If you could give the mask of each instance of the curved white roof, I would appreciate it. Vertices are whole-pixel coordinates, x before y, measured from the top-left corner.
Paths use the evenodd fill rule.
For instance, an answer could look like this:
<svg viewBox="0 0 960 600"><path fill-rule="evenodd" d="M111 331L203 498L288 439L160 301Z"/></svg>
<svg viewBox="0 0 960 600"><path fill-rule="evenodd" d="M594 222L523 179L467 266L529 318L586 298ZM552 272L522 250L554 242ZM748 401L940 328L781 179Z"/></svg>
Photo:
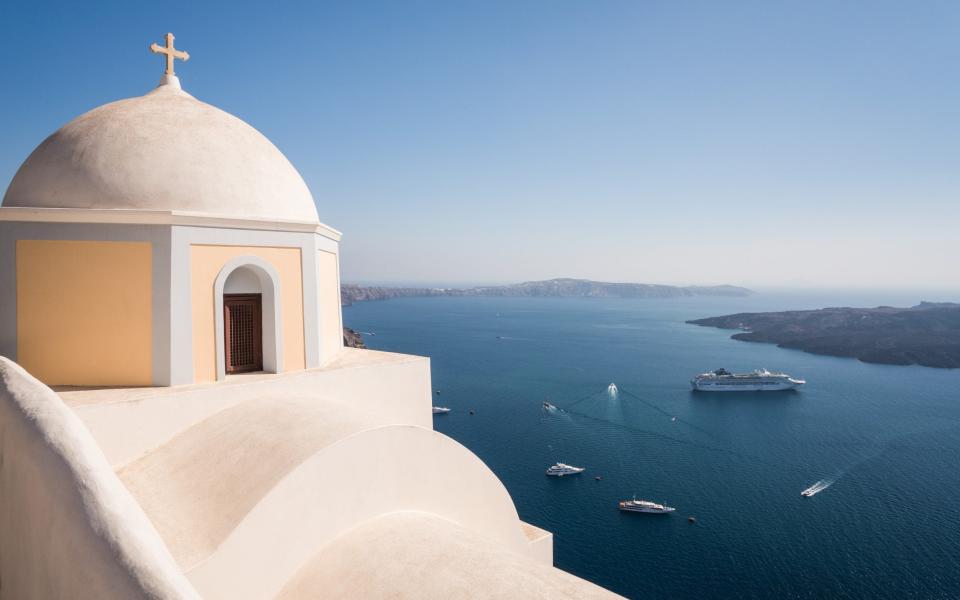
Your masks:
<svg viewBox="0 0 960 600"><path fill-rule="evenodd" d="M228 217L318 223L318 216L311 193L295 168L265 136L243 121L182 91L175 78L143 96L117 101L89 111L66 124L37 147L17 172L3 199L3 207L180 211Z"/></svg>
<svg viewBox="0 0 960 600"><path fill-rule="evenodd" d="M399 510L362 523L326 545L300 568L275 598L279 600L298 600L317 597L344 598L483 598L538 600L614 600L621 597L587 581L517 553L506 551L476 531L466 529L455 522L429 513Z"/></svg>

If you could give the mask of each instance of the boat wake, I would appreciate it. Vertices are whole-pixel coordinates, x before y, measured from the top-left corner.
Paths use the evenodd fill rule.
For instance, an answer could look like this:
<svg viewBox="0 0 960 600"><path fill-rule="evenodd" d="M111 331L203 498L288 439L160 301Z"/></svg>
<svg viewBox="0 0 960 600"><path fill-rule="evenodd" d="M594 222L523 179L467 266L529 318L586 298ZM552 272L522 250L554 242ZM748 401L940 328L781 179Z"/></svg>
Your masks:
<svg viewBox="0 0 960 600"><path fill-rule="evenodd" d="M682 423L688 427L716 440L718 438L715 434L684 419L677 417L657 404L653 402L643 398L624 389L618 391L626 396L636 400L665 416L670 418L672 422L678 422Z"/></svg>
<svg viewBox="0 0 960 600"><path fill-rule="evenodd" d="M823 479L816 482L812 485L801 492L801 496L807 497L811 497L828 488L835 482L835 478L829 478L827 479Z"/></svg>

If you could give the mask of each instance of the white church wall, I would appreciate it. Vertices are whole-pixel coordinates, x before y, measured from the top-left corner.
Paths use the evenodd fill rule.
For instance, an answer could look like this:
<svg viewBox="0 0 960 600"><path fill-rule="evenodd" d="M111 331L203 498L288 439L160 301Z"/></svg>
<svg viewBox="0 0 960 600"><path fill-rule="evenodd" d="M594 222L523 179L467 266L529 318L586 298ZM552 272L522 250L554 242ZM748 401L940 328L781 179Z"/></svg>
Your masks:
<svg viewBox="0 0 960 600"><path fill-rule="evenodd" d="M113 471L86 427L55 393L10 360L0 357L0 478L0 599L50 598L77 599L125 598L197 599L201 598L183 576L155 529Z"/></svg>
<svg viewBox="0 0 960 600"><path fill-rule="evenodd" d="M324 250L318 250L317 257L318 274L317 278L321 351L321 361L324 363L334 359L343 347L343 331L338 254Z"/></svg>
<svg viewBox="0 0 960 600"><path fill-rule="evenodd" d="M342 360L322 368L275 376L261 376L179 388L156 389L154 395L140 390L130 399L124 398L125 390L61 392L69 404L75 401L74 410L93 434L111 464L119 467L158 447L178 433L215 413L250 399L270 395L312 396L340 401L380 415L388 422L432 427L430 375L429 358L355 349L344 349ZM101 402L87 402L93 393Z"/></svg>
<svg viewBox="0 0 960 600"><path fill-rule="evenodd" d="M309 368L318 366L332 358L327 355L321 359L319 287L316 283L318 251L338 253L340 234L324 225L290 224L239 219L219 218L154 211L131 211L0 208L0 355L16 359L16 240L150 241L153 247L152 260L152 368L154 385L163 386L193 383L193 362L190 278L190 244L276 246L300 248L302 257L304 340L305 366Z"/></svg>
<svg viewBox="0 0 960 600"><path fill-rule="evenodd" d="M320 338L319 305L316 281L316 255L318 248L337 250L339 233L335 239L314 232L280 231L267 231L210 227L173 226L171 236L171 262L170 305L172 326L170 335L171 345L180 350L172 354L170 368L172 385L194 383L193 330L191 295L190 248L194 245L247 246L300 248L301 252L301 268L303 303L304 355L306 368L320 367Z"/></svg>

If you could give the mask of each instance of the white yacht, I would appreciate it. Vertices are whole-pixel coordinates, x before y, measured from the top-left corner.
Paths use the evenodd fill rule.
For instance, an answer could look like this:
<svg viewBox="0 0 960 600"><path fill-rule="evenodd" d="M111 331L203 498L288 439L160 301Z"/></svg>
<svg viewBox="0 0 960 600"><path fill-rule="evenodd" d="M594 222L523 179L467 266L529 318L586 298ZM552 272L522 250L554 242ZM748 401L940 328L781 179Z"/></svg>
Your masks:
<svg viewBox="0 0 960 600"><path fill-rule="evenodd" d="M451 409L446 407L432 406L432 413L435 414L444 414L448 413L452 410Z"/></svg>
<svg viewBox="0 0 960 600"><path fill-rule="evenodd" d="M667 514L675 511L675 508L645 500L638 500L636 498L619 502L619 510L627 512L636 512L656 514Z"/></svg>
<svg viewBox="0 0 960 600"><path fill-rule="evenodd" d="M582 473L586 468L572 466L559 462L545 470L548 476L556 476L561 477L565 475Z"/></svg>
<svg viewBox="0 0 960 600"><path fill-rule="evenodd" d="M795 389L806 383L805 381L780 372L772 372L765 369L761 369L745 374L733 374L722 368L712 372L704 373L696 376L690 381L694 390L705 391L771 391Z"/></svg>

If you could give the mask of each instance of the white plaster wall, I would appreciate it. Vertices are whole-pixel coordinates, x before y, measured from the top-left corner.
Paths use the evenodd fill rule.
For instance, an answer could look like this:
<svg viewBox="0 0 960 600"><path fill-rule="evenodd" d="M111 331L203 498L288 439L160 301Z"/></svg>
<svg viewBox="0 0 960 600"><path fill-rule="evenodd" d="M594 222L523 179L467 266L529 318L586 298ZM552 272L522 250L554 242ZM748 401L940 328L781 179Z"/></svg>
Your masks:
<svg viewBox="0 0 960 600"><path fill-rule="evenodd" d="M181 573L152 525L115 475L89 432L57 395L10 360L0 356L0 540L0 599L9 599L200 598Z"/></svg>
<svg viewBox="0 0 960 600"><path fill-rule="evenodd" d="M254 272L244 266L236 269L228 276L224 285L223 293L228 294L255 294L262 293L262 289L259 278Z"/></svg>
<svg viewBox="0 0 960 600"><path fill-rule="evenodd" d="M355 434L324 448L295 468L265 496L211 556L187 574L206 599L250 599L273 597L320 548L352 528L378 516L399 511L420 511L444 517L507 551L528 556L532 554L512 501L503 485L482 461L454 440L430 430L413 426L388 426Z"/></svg>
<svg viewBox="0 0 960 600"><path fill-rule="evenodd" d="M339 365L252 380L241 377L223 382L176 388L158 389L156 395L132 400L75 406L74 410L93 434L110 463L115 466L123 465L157 447L188 427L218 412L247 400L268 395L314 396L344 402L378 414L394 423L432 427L430 379L430 364L427 358L345 348L345 354L353 360L347 365Z"/></svg>
<svg viewBox="0 0 960 600"><path fill-rule="evenodd" d="M523 529L528 540L531 556L541 563L548 565L553 565L553 533L528 523L523 523Z"/></svg>
<svg viewBox="0 0 960 600"><path fill-rule="evenodd" d="M318 270L317 281L317 293L319 313L318 319L320 330L321 365L334 360L343 348L343 331L338 254L324 250L319 250L317 254L317 266Z"/></svg>

